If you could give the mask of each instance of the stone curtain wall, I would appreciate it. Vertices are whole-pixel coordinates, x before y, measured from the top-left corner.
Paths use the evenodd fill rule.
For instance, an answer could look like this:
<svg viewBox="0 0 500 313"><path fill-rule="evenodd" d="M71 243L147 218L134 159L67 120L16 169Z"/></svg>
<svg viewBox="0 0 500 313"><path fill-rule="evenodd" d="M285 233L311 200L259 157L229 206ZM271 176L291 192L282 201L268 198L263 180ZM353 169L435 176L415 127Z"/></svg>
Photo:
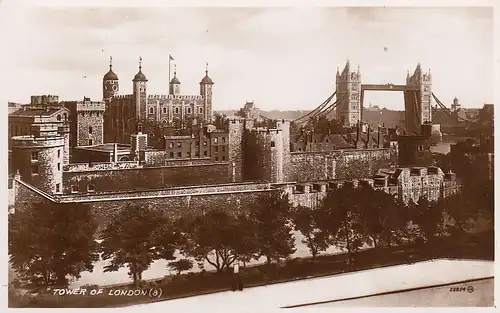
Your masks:
<svg viewBox="0 0 500 313"><path fill-rule="evenodd" d="M72 186L78 186L78 192L87 192L89 185L93 185L96 192L111 191L132 191L144 189L165 188L179 186L188 186L208 184L229 183L228 167L227 163L216 164L183 166L161 167L148 167L125 169L117 169L74 172L63 172L63 193L71 193Z"/></svg>
<svg viewBox="0 0 500 313"><path fill-rule="evenodd" d="M291 158L290 167L285 169L286 175L288 181L311 181L331 179L345 179L365 177L372 177L379 168L390 167L394 160L392 150L390 149L367 149L363 150L340 150L325 152L295 152L291 153Z"/></svg>
<svg viewBox="0 0 500 313"><path fill-rule="evenodd" d="M205 157L186 159L171 159L169 156L170 151L158 150L146 150L144 153L145 158L144 161L144 165L148 167L151 166L176 166L199 165L205 165L212 164L213 162L210 157Z"/></svg>

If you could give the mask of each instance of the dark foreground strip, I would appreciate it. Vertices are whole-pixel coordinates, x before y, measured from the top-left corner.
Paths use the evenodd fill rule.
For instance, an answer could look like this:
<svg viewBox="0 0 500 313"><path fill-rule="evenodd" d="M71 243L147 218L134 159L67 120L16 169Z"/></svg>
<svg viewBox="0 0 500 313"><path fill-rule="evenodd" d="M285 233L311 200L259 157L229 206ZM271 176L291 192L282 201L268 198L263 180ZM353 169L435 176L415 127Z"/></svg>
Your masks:
<svg viewBox="0 0 500 313"><path fill-rule="evenodd" d="M459 284L474 282L492 279L495 277L493 276L487 277L467 280L450 283L446 283L437 285L418 287L400 290L392 291L377 293L369 295L360 296L330 300L314 302L294 305L281 307L282 308L295 308L315 305L322 304L339 302L344 301L354 300L379 296L408 292L420 290L447 286Z"/></svg>

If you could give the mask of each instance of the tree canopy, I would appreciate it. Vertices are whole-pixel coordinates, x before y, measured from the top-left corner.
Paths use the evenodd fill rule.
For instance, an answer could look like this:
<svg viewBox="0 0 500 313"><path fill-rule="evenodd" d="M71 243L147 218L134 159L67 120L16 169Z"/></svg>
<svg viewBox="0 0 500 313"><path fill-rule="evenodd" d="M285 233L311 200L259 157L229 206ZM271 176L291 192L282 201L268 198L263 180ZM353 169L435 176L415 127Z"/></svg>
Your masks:
<svg viewBox="0 0 500 313"><path fill-rule="evenodd" d="M8 238L10 261L12 266L26 289L31 290L39 290L56 287L61 288L67 287L71 278L79 279L82 271L93 271L93 262L98 260L97 244L93 237L96 228L96 224L87 205L76 203L67 204L63 203L59 204L48 201L35 202L24 210L18 210L9 216Z"/></svg>

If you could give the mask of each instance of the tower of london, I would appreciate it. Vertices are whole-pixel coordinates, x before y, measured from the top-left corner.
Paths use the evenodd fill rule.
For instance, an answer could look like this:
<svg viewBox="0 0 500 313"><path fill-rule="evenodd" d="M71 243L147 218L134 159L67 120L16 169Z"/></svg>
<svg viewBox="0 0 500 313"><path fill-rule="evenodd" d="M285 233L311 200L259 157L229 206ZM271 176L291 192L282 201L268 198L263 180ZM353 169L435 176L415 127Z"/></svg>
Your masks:
<svg viewBox="0 0 500 313"><path fill-rule="evenodd" d="M195 95L181 94L181 82L177 75L177 71L175 68L173 78L169 81L168 94L149 94L148 89L148 80L143 71L142 60L140 57L138 71L132 80L132 94L121 94L118 75L113 70L112 59L110 59L109 70L104 76L102 85L103 99L106 107L104 121L105 142L114 142L129 143L130 137L135 131L138 121L154 123L163 127L170 126L177 128L189 128L192 123L205 124L212 122L212 91L214 83L208 74L208 67L205 71L205 75L200 82L199 94Z"/></svg>

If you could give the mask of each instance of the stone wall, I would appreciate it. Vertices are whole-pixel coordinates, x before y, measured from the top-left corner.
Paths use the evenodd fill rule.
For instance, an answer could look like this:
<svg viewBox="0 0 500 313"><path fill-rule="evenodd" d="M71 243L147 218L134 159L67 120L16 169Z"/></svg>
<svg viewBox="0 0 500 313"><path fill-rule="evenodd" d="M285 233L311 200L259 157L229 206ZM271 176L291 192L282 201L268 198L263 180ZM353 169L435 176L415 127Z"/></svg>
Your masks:
<svg viewBox="0 0 500 313"><path fill-rule="evenodd" d="M364 177L372 177L379 168L390 167L394 162L394 152L390 149L366 149L362 150L341 150L322 152L291 152L290 167L284 169L288 181L311 181L331 179L346 179Z"/></svg>
<svg viewBox="0 0 500 313"><path fill-rule="evenodd" d="M72 186L77 187L78 192L86 192L90 189L96 192L115 191L132 190L138 190L160 188L165 188L177 186L188 186L208 184L229 183L228 166L227 162L218 164L196 165L179 166L128 168L126 169L90 170L67 172L63 172L63 193L72 193Z"/></svg>
<svg viewBox="0 0 500 313"><path fill-rule="evenodd" d="M144 153L144 162L145 166L174 166L197 165L203 165L210 164L214 163L210 157L191 158L181 159L173 159L169 158L169 151L163 150L145 150Z"/></svg>

